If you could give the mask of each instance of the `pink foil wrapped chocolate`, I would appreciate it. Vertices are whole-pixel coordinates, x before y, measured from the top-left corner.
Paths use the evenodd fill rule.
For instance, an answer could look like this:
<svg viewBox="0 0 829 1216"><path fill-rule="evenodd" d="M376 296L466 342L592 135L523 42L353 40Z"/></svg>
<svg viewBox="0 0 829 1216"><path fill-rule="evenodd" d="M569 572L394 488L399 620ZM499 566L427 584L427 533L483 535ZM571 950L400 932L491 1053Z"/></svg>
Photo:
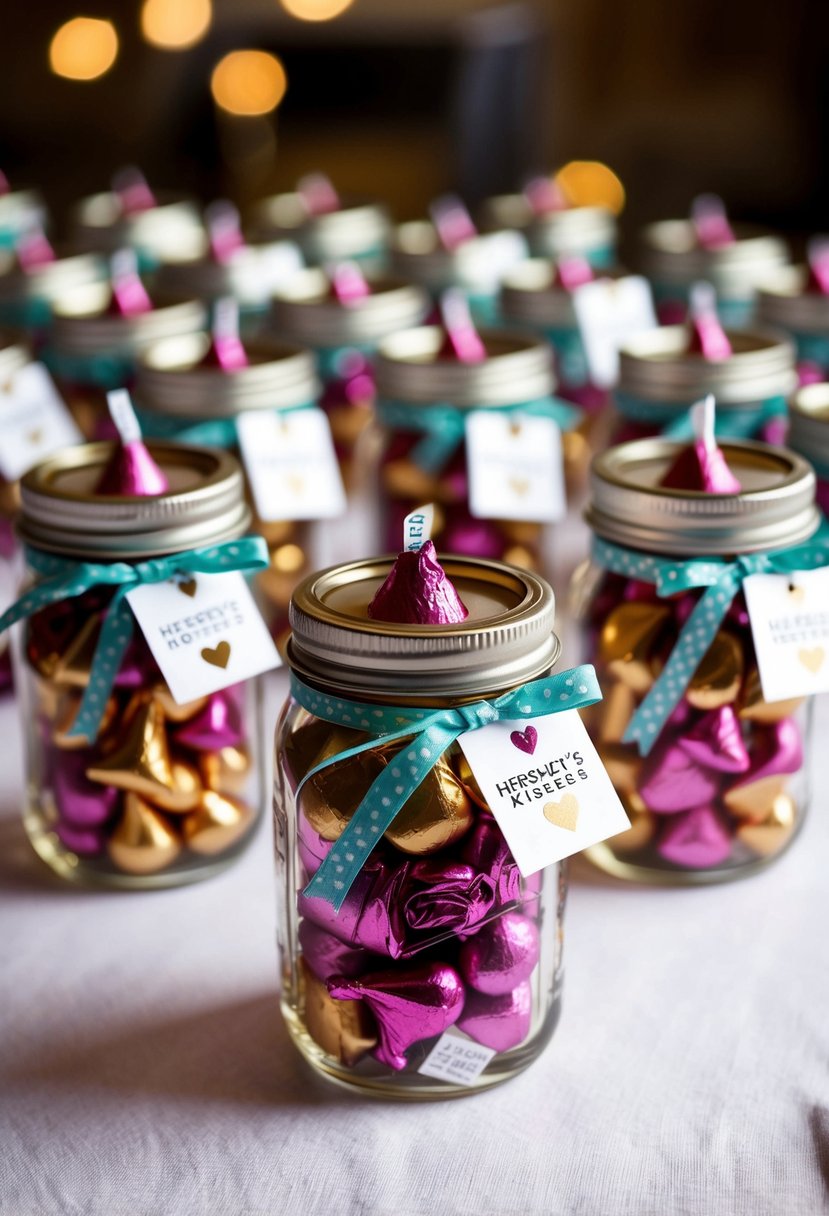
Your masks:
<svg viewBox="0 0 829 1216"><path fill-rule="evenodd" d="M429 859L413 863L409 872L407 888L416 888L406 899L404 910L405 919L410 928L415 931L469 933L486 917L492 908L496 894L493 880L485 874L477 873L474 867L460 862L445 862Z"/></svg>
<svg viewBox="0 0 829 1216"><path fill-rule="evenodd" d="M688 755L679 742L669 738L657 745L643 763L638 793L648 809L658 814L673 814L706 804L717 797L723 777L709 767L703 767Z"/></svg>
<svg viewBox="0 0 829 1216"><path fill-rule="evenodd" d="M502 995L511 992L532 973L539 959L539 933L535 921L516 912L507 912L490 921L471 939L461 947L459 958L460 971L467 984L479 992L491 995Z"/></svg>
<svg viewBox="0 0 829 1216"><path fill-rule="evenodd" d="M418 551L400 553L386 579L368 606L368 616L376 620L409 624L436 625L456 623L465 619L468 613L457 592L437 559L434 544L428 540Z"/></svg>
<svg viewBox="0 0 829 1216"><path fill-rule="evenodd" d="M737 494L743 488L728 466L724 456L715 439L714 408L714 397L710 395L693 407L691 413L696 437L692 445L682 450L671 465L659 484L665 488L719 494Z"/></svg>
<svg viewBox="0 0 829 1216"><path fill-rule="evenodd" d="M461 855L462 859L490 878L495 885L498 904L515 903L521 898L521 875L503 836L493 817L487 812L481 812L477 817L475 824L464 840Z"/></svg>
<svg viewBox="0 0 829 1216"><path fill-rule="evenodd" d="M352 947L306 918L301 922L298 932L298 939L305 962L319 979L325 981L334 976L352 978L382 964L382 959L363 949Z"/></svg>
<svg viewBox="0 0 829 1216"><path fill-rule="evenodd" d="M96 828L108 820L114 811L120 797L120 791L114 787L91 781L86 777L86 770L91 762L91 753L86 749L78 751L65 751L52 755L52 781L56 806L61 822L79 829Z"/></svg>
<svg viewBox="0 0 829 1216"><path fill-rule="evenodd" d="M708 869L727 861L732 851L732 841L731 834L723 818L712 805L700 805L666 822L657 845L658 854L673 864L691 869Z"/></svg>
<svg viewBox="0 0 829 1216"><path fill-rule="evenodd" d="M128 394L124 389L108 393L108 403L112 419L119 434L115 448L95 487L95 494L122 497L149 497L165 493L169 488L168 480L144 444Z"/></svg>
<svg viewBox="0 0 829 1216"><path fill-rule="evenodd" d="M732 705L726 705L705 714L688 733L678 739L679 746L694 762L704 767L730 773L744 773L750 768L751 762L742 734L741 725Z"/></svg>
<svg viewBox="0 0 829 1216"><path fill-rule="evenodd" d="M458 1021L458 1028L477 1042L498 1052L504 1052L521 1044L529 1035L532 1012L532 991L530 982L525 981L511 991L500 995L489 995L473 990L468 990L462 1013Z"/></svg>
<svg viewBox="0 0 829 1216"><path fill-rule="evenodd" d="M238 703L231 694L231 690L227 689L210 695L204 708L175 732L175 738L178 743L196 750L217 751L225 747L238 747L243 741L245 736L240 709Z"/></svg>

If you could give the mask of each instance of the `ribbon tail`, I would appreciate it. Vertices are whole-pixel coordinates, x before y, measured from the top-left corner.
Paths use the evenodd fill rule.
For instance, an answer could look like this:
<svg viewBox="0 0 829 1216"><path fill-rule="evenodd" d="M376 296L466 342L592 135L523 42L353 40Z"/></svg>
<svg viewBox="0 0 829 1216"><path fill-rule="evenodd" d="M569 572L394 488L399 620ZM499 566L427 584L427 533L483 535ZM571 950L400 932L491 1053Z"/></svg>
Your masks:
<svg viewBox="0 0 829 1216"><path fill-rule="evenodd" d="M713 641L741 582L741 571L728 566L720 582L708 588L695 607L685 624L662 672L633 715L623 736L622 743L636 743L642 756L648 755L668 719L682 698L701 660Z"/></svg>
<svg viewBox="0 0 829 1216"><path fill-rule="evenodd" d="M453 423L447 425L446 420L441 418L441 424L432 426L416 444L411 451L411 457L421 470L432 475L442 470L450 460L463 437L463 426L458 427Z"/></svg>
<svg viewBox="0 0 829 1216"><path fill-rule="evenodd" d="M53 577L39 582L25 593L0 616L0 634L23 618L29 616L43 608L63 599L73 598L89 589L90 581L81 574L74 573L68 576L64 573L59 573Z"/></svg>
<svg viewBox="0 0 829 1216"><path fill-rule="evenodd" d="M420 734L391 758L382 773L377 777L343 833L335 843L304 891L307 897L322 898L338 912L367 858L406 802L426 778L441 755L465 729L465 724L451 728L434 725Z"/></svg>
<svg viewBox="0 0 829 1216"><path fill-rule="evenodd" d="M131 611L125 597L131 587L122 585L117 591L111 602L104 621L91 665L89 682L84 692L76 718L67 733L72 737L83 737L92 741L96 738L108 699L125 653L133 637L134 623Z"/></svg>
<svg viewBox="0 0 829 1216"><path fill-rule="evenodd" d="M409 723L397 731L373 735L361 743L339 752L322 761L308 771L297 786L296 795L298 797L306 783L319 773L340 761L351 758L382 745L405 739L414 736L415 740L422 728L422 723Z"/></svg>

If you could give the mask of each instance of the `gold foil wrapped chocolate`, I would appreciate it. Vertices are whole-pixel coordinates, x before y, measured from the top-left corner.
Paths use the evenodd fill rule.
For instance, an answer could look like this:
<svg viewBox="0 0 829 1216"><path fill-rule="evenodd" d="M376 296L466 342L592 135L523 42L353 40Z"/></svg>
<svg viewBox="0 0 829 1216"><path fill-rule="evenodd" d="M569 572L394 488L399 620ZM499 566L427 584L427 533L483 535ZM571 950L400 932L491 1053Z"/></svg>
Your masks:
<svg viewBox="0 0 829 1216"><path fill-rule="evenodd" d="M128 793L125 799L121 817L109 838L107 848L110 857L120 871L135 875L148 875L157 873L169 867L178 857L182 849L181 839L173 826L157 809L135 793Z"/></svg>
<svg viewBox="0 0 829 1216"><path fill-rule="evenodd" d="M610 612L602 627L599 640L598 657L614 677L636 693L646 693L656 679L653 660L658 645L671 619L671 612L668 606L662 603L631 601L619 605Z"/></svg>

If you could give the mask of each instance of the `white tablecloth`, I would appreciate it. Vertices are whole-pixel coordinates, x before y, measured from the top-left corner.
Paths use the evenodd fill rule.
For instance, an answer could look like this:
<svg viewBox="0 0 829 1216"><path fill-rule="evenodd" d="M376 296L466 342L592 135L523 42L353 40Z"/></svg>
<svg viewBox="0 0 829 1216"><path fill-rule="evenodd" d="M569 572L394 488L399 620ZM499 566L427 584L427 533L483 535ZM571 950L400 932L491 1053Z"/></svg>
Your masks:
<svg viewBox="0 0 829 1216"><path fill-rule="evenodd" d="M761 877L706 890L646 890L617 885L576 863L567 917L565 1004L561 1025L542 1059L509 1085L461 1100L408 1106L353 1098L312 1075L292 1047L281 1022L276 992L275 919L269 824L235 868L200 886L145 895L88 893L59 884L31 852L19 822L21 767L15 707L0 706L3 778L0 803L3 993L0 1008L0 1212L5 1216L245 1216L249 1214L412 1216L550 1216L561 1213L589 1216L810 1216L829 1209L829 825L825 784L818 783L813 815L790 853Z"/></svg>

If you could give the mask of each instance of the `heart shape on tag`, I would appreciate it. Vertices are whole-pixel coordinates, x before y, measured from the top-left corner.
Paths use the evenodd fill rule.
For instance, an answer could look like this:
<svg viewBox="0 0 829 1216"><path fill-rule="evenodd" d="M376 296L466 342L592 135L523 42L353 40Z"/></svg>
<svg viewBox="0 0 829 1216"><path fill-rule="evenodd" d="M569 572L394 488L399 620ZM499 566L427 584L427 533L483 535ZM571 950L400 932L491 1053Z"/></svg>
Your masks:
<svg viewBox="0 0 829 1216"><path fill-rule="evenodd" d="M201 656L205 662L223 669L226 668L231 652L231 646L225 639L217 644L216 648L203 648L201 651Z"/></svg>
<svg viewBox="0 0 829 1216"><path fill-rule="evenodd" d="M291 474L286 477L286 483L289 489L293 494L298 495L303 493L305 486L305 478L295 474Z"/></svg>
<svg viewBox="0 0 829 1216"><path fill-rule="evenodd" d="M792 584L788 588L790 598L798 603L802 602L805 597L805 588Z"/></svg>
<svg viewBox="0 0 829 1216"><path fill-rule="evenodd" d="M579 802L573 794L565 794L559 802L549 802L544 805L543 812L545 818L554 825L569 831L576 831L579 812Z"/></svg>
<svg viewBox="0 0 829 1216"><path fill-rule="evenodd" d="M526 494L529 488L529 480L526 478L511 477L509 481L509 487L514 493L520 497Z"/></svg>
<svg viewBox="0 0 829 1216"><path fill-rule="evenodd" d="M536 746L538 737L536 728L529 724L523 731L516 730L511 732L510 739L513 745L520 750L531 755L533 754Z"/></svg>
<svg viewBox="0 0 829 1216"><path fill-rule="evenodd" d="M43 439L43 432L42 428L36 428L26 433L26 439L30 444L35 446L41 443Z"/></svg>
<svg viewBox="0 0 829 1216"><path fill-rule="evenodd" d="M185 581L180 581L177 585L179 590L191 598L195 595L197 588L197 581L195 578L191 578Z"/></svg>
<svg viewBox="0 0 829 1216"><path fill-rule="evenodd" d="M813 674L817 673L822 666L825 659L825 650L820 645L812 648L801 648L798 652L798 658L801 664L809 671Z"/></svg>

